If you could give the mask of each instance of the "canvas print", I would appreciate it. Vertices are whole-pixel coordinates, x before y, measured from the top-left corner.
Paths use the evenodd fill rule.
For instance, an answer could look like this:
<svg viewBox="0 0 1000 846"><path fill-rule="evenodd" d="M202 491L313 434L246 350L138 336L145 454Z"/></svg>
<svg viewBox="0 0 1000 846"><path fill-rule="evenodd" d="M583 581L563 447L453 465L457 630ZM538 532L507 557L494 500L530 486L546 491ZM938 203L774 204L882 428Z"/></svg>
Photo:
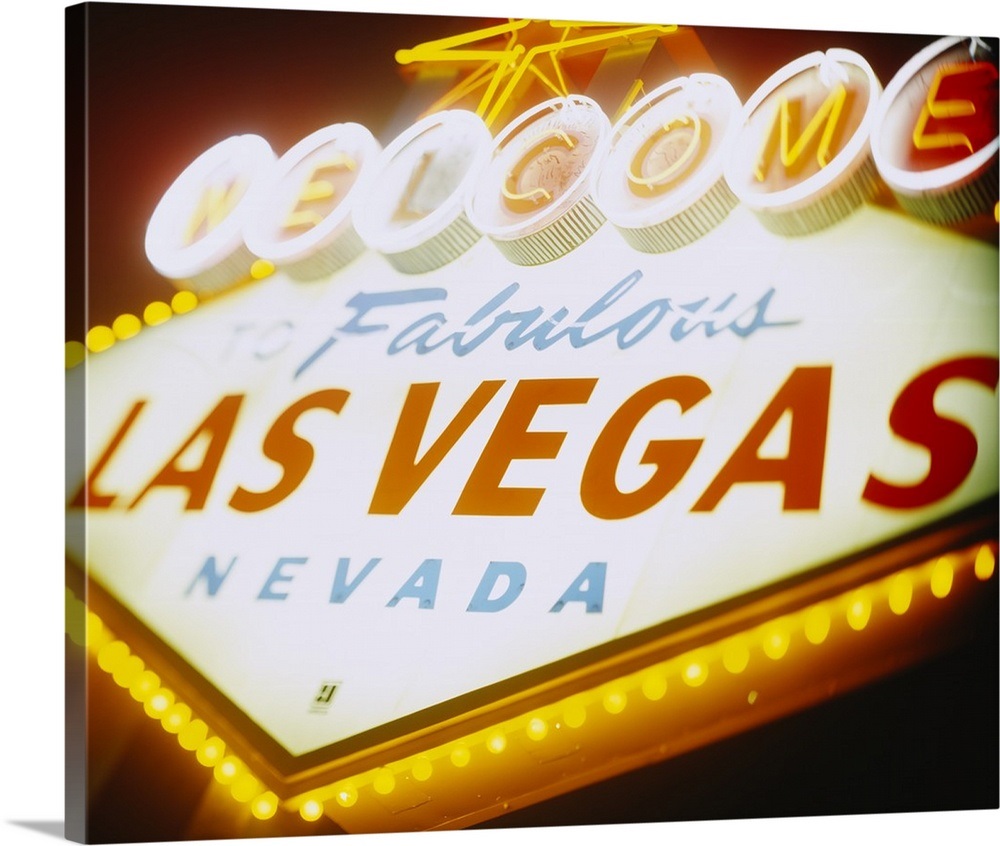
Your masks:
<svg viewBox="0 0 1000 846"><path fill-rule="evenodd" d="M606 23L91 3L67 8L67 836L91 843L997 808L998 40L990 34L885 34L707 27L691 23Z"/></svg>

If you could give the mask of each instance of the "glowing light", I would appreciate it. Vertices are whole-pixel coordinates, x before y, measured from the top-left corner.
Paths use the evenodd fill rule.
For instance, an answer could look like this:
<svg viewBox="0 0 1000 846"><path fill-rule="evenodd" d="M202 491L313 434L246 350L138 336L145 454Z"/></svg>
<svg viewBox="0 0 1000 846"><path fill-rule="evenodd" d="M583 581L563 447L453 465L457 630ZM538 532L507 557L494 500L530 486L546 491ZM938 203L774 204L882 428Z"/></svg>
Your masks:
<svg viewBox="0 0 1000 846"><path fill-rule="evenodd" d="M682 677L685 683L692 687L699 687L707 680L708 672L708 666L706 662L702 660L693 660L686 665L683 671Z"/></svg>
<svg viewBox="0 0 1000 846"><path fill-rule="evenodd" d="M314 821L319 819L323 813L323 807L322 803L315 799L309 799L302 804L299 810L300 816L307 821Z"/></svg>
<svg viewBox="0 0 1000 846"><path fill-rule="evenodd" d="M111 328L103 325L98 325L90 329L87 334L85 340L87 348L92 352L100 352L109 348L116 342L115 334Z"/></svg>
<svg viewBox="0 0 1000 846"><path fill-rule="evenodd" d="M622 712L625 708L627 704L627 694L622 690L617 688L613 688L604 693L602 705L609 714L617 714Z"/></svg>
<svg viewBox="0 0 1000 846"><path fill-rule="evenodd" d="M206 741L208 729L206 724L201 719L195 719L190 722L178 732L178 742L181 747L189 751L195 751Z"/></svg>
<svg viewBox="0 0 1000 846"><path fill-rule="evenodd" d="M529 720L526 729L527 736L532 740L539 741L545 738L548 733L548 725L545 720L539 717L534 717Z"/></svg>
<svg viewBox="0 0 1000 846"><path fill-rule="evenodd" d="M168 708L162 719L161 724L166 731L172 734L177 734L190 722L192 714L190 707L183 703L177 703Z"/></svg>
<svg viewBox="0 0 1000 846"><path fill-rule="evenodd" d="M214 767L221 759L225 751L225 743L219 738L214 736L207 739L199 745L196 751L196 757L199 763L207 767Z"/></svg>
<svg viewBox="0 0 1000 846"><path fill-rule="evenodd" d="M256 819L265 820L272 818L276 813L278 806L278 798L273 792L267 791L256 797L251 805L251 812Z"/></svg>
<svg viewBox="0 0 1000 846"><path fill-rule="evenodd" d="M824 642L829 633L831 625L831 618L829 612L824 606L816 605L806 610L803 621L803 631L808 642L814 645L818 645Z"/></svg>
<svg viewBox="0 0 1000 846"><path fill-rule="evenodd" d="M165 322L170 319L173 313L169 305L160 301L154 301L146 306L143 313L143 318L146 324L150 326L154 326Z"/></svg>
<svg viewBox="0 0 1000 846"><path fill-rule="evenodd" d="M586 720L587 712L585 703L580 699L570 699L565 705L563 715L564 722L571 728L578 728L583 725Z"/></svg>
<svg viewBox="0 0 1000 846"><path fill-rule="evenodd" d="M351 783L343 783L337 786L335 796L337 803L343 807L351 807L357 802L358 796L356 788Z"/></svg>
<svg viewBox="0 0 1000 846"><path fill-rule="evenodd" d="M488 739L486 743L487 749L494 754L499 754L503 752L507 745L507 739L505 734L501 731L495 731Z"/></svg>
<svg viewBox="0 0 1000 846"><path fill-rule="evenodd" d="M261 280L270 276L275 272L275 265L271 262L265 259L258 259L251 264L250 273L251 278L255 280Z"/></svg>
<svg viewBox="0 0 1000 846"><path fill-rule="evenodd" d="M431 762L428 758L422 756L416 759L413 763L411 768L411 772L414 779L421 782L426 781L430 778L433 773L433 766Z"/></svg>
<svg viewBox="0 0 1000 846"><path fill-rule="evenodd" d="M68 341L65 345L65 368L70 369L78 365L84 360L86 353L86 346L82 343L78 341Z"/></svg>
<svg viewBox="0 0 1000 846"><path fill-rule="evenodd" d="M179 291L172 297L170 305L173 312L177 314L183 314L192 311L198 304L198 297L191 291Z"/></svg>
<svg viewBox="0 0 1000 846"><path fill-rule="evenodd" d="M381 768L375 775L372 782L372 786L375 792L381 795L388 795L394 790L396 782L393 773L385 768Z"/></svg>
<svg viewBox="0 0 1000 846"><path fill-rule="evenodd" d="M763 633L761 645L765 654L773 660L780 660L786 654L790 644L790 634L786 626L776 621L766 627Z"/></svg>
<svg viewBox="0 0 1000 846"><path fill-rule="evenodd" d="M88 647L99 654L100 650L106 645L114 640L114 638L110 631L106 628L100 618L92 612L88 611L86 615L86 639Z"/></svg>
<svg viewBox="0 0 1000 846"><path fill-rule="evenodd" d="M239 759L234 756L227 756L218 763L214 769L214 777L219 783L227 785L233 783L244 771L242 763Z"/></svg>
<svg viewBox="0 0 1000 846"><path fill-rule="evenodd" d="M644 696L651 701L656 701L662 698L666 694L667 688L667 681L664 672L653 670L646 673L641 684L641 689Z"/></svg>
<svg viewBox="0 0 1000 846"><path fill-rule="evenodd" d="M892 578L889 585L888 603L891 611L897 615L904 615L909 608L912 600L913 584L911 576L907 573L899 573Z"/></svg>
<svg viewBox="0 0 1000 846"><path fill-rule="evenodd" d="M119 340L125 340L138 334L142 327L141 321L135 315L128 313L117 316L112 324L112 330L115 336Z"/></svg>
<svg viewBox="0 0 1000 846"><path fill-rule="evenodd" d="M121 641L114 641L104 646L98 653L98 664L102 670L108 673L113 673L116 668L129 657L130 652L126 644Z"/></svg>
<svg viewBox="0 0 1000 846"><path fill-rule="evenodd" d="M257 795L261 785L259 781L249 772L242 772L235 780L232 784L230 792L234 799L243 803L249 802Z"/></svg>
<svg viewBox="0 0 1000 846"><path fill-rule="evenodd" d="M454 745L450 753L450 759L452 764L456 767L461 768L467 766L471 758L471 753L468 747L464 743Z"/></svg>
<svg viewBox="0 0 1000 846"><path fill-rule="evenodd" d="M124 688L130 688L145 668L143 661L136 656L133 655L128 657L117 665L112 674L115 683Z"/></svg>
<svg viewBox="0 0 1000 846"><path fill-rule="evenodd" d="M758 692L755 690L751 690L748 694L747 698L748 704L753 705L756 701L758 697Z"/></svg>
<svg viewBox="0 0 1000 846"><path fill-rule="evenodd" d="M869 621L872 609L871 597L867 591L857 591L850 598L846 614L848 624L856 631L861 631L866 627Z"/></svg>
<svg viewBox="0 0 1000 846"><path fill-rule="evenodd" d="M982 581L986 581L991 577L995 570L996 559L992 550L988 545L983 545L977 552L974 565L974 572L977 578Z"/></svg>
<svg viewBox="0 0 1000 846"><path fill-rule="evenodd" d="M948 556L941 556L934 565L931 574L931 590L934 596L940 599L946 597L950 592L952 587L954 574L952 562Z"/></svg>
<svg viewBox="0 0 1000 846"><path fill-rule="evenodd" d="M144 702L160 689L160 679L158 675L149 670L145 670L138 676L129 689L130 694L135 701Z"/></svg>
<svg viewBox="0 0 1000 846"><path fill-rule="evenodd" d="M739 674L745 670L749 661L749 650L745 641L741 638L732 638L724 644L722 657L723 665L727 671L733 674Z"/></svg>
<svg viewBox="0 0 1000 846"><path fill-rule="evenodd" d="M148 697L144 705L144 709L148 716L157 719L162 719L165 713L174 703L175 696L169 689L161 688Z"/></svg>

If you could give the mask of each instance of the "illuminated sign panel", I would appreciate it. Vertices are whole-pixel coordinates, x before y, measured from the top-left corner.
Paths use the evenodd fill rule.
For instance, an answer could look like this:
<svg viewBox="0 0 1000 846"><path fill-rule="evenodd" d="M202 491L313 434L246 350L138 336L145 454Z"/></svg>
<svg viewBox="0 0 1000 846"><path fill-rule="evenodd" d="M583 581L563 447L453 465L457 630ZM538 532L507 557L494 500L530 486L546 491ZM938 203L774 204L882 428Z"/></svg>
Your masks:
<svg viewBox="0 0 1000 846"><path fill-rule="evenodd" d="M86 445L70 489L68 549L115 620L131 623L272 776L275 790L307 819L323 815L294 781L317 767L352 776L350 755L362 755L375 794L397 795L385 743L411 754L421 732L459 737L445 722L481 726L474 709L565 680L572 672L602 680L602 661L793 584L817 583L932 527L957 524L997 496L997 252L995 242L925 225L895 208L869 202L877 172L868 147L881 86L864 57L844 49L803 56L765 81L744 107L724 75L698 73L666 79L613 122L599 102L577 93L528 106L492 134L472 111L449 110L418 119L384 148L362 124L338 122L307 136L277 159L264 139L242 135L214 146L178 177L148 224L147 255L158 271L205 297L196 309L116 345L69 372L70 391L86 392ZM980 79L995 82L995 63L938 72L911 134L932 147ZM359 794L336 786L326 799L352 809ZM742 673L750 657L726 653L727 672ZM656 679L642 688L649 702L664 696ZM550 731L544 720L525 729L539 741ZM708 672L694 669L685 683L697 688ZM411 781L431 778L414 764ZM181 262L194 249L209 257Z"/></svg>
<svg viewBox="0 0 1000 846"><path fill-rule="evenodd" d="M484 242L440 271L433 285L416 285L369 252L320 292L279 274L107 353L89 367L91 392L112 398L91 409L90 572L291 752L301 754L621 636L703 608L892 537L995 493L995 252L942 231L914 235L908 221L871 208L793 252L739 208L728 220L730 273L697 249L652 258L620 247L611 228L594 235L601 277L583 251L567 257L565 273L534 286ZM311 700L330 678L340 681L336 697L321 717L310 713ZM877 333L852 328L857 313L877 315ZM940 284L958 260L964 271L951 285Z"/></svg>

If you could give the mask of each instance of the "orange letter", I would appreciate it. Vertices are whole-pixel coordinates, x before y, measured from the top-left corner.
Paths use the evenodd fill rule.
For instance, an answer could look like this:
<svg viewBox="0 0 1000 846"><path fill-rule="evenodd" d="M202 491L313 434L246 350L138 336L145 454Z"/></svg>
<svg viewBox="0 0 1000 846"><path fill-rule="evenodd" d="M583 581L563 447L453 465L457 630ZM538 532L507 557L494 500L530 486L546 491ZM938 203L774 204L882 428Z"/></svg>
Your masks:
<svg viewBox="0 0 1000 846"><path fill-rule="evenodd" d="M588 512L602 519L621 519L633 516L655 505L674 488L690 467L702 444L702 440L650 441L639 463L653 465L658 469L645 485L629 493L623 493L616 485L616 473L624 450L637 425L654 406L661 402L673 399L684 413L710 394L711 390L705 382L695 376L675 376L652 383L629 398L613 415L597 439L583 472L581 484L581 501Z"/></svg>
<svg viewBox="0 0 1000 846"><path fill-rule="evenodd" d="M996 392L998 382L998 360L990 357L971 357L949 360L916 376L899 394L890 413L889 424L893 432L905 440L926 448L930 456L930 466L925 477L913 485L895 485L870 475L862 495L863 500L885 507L904 509L930 505L951 493L965 480L972 468L978 452L978 445L974 434L962 424L949 418L939 416L934 409L934 395L941 384L952 379L968 379Z"/></svg>
<svg viewBox="0 0 1000 846"><path fill-rule="evenodd" d="M440 383L415 384L410 387L369 508L369 514L398 514L501 387L504 381L484 381L477 389L421 459L417 460L417 452L428 422L431 409Z"/></svg>
<svg viewBox="0 0 1000 846"><path fill-rule="evenodd" d="M184 242L189 245L204 237L225 219L245 192L246 185L242 182L234 179L226 183L216 183L206 188L185 231Z"/></svg>
<svg viewBox="0 0 1000 846"><path fill-rule="evenodd" d="M784 485L783 510L815 510L819 508L823 473L832 367L797 367L780 389L725 465L693 507L692 512L711 511L735 483L777 482ZM787 457L782 458L760 458L758 452L760 447L786 411L792 414Z"/></svg>
<svg viewBox="0 0 1000 846"><path fill-rule="evenodd" d="M311 409L324 408L339 414L349 396L349 392L337 389L327 389L307 395L288 407L275 421L264 438L262 449L264 455L282 466L284 471L281 479L271 490L263 492L253 492L238 486L228 504L236 510L244 512L258 512L279 503L296 489L308 473L314 458L314 449L308 441L296 435L294 431L294 424L303 413Z"/></svg>
<svg viewBox="0 0 1000 846"><path fill-rule="evenodd" d="M96 486L98 478L145 405L145 401L141 400L135 403L123 422L115 433L91 471L84 485L72 500L71 507L78 508L84 507L105 509L112 507L117 498L117 494L105 494L98 491Z"/></svg>
<svg viewBox="0 0 1000 846"><path fill-rule="evenodd" d="M226 395L128 507L133 509L153 487L182 487L188 489L188 499L184 510L201 510L204 506L233 429L244 395ZM199 467L187 470L181 468L178 463L193 444L205 438L209 440Z"/></svg>
<svg viewBox="0 0 1000 846"><path fill-rule="evenodd" d="M838 84L829 94L795 142L791 142L792 107L786 97L780 97L762 146L754 172L757 181L765 181L769 160L779 151L781 164L789 174L795 171L796 163L819 134L815 158L818 168L824 168L836 153L833 149L833 143L839 120L849 97L848 91L843 84ZM794 106L797 115L802 103L797 100Z"/></svg>
<svg viewBox="0 0 1000 846"><path fill-rule="evenodd" d="M519 381L508 403L470 476L452 514L476 515L527 516L534 514L545 488L503 488L500 484L512 459L551 459L557 455L565 436L566 432L531 432L527 430L539 406L586 403L597 381L593 379L541 379Z"/></svg>
<svg viewBox="0 0 1000 846"><path fill-rule="evenodd" d="M919 150L955 147L963 147L971 154L996 137L997 69L990 62L968 62L955 65L944 65L937 70L912 133L913 144ZM950 121L952 126L945 125L944 131L926 132L930 120L942 122Z"/></svg>
<svg viewBox="0 0 1000 846"><path fill-rule="evenodd" d="M341 199L336 196L335 177L345 171L355 171L358 164L345 153L338 152L328 161L315 166L308 180L303 186L296 203L284 224L285 229L293 229L297 228L310 229L318 225L329 215Z"/></svg>

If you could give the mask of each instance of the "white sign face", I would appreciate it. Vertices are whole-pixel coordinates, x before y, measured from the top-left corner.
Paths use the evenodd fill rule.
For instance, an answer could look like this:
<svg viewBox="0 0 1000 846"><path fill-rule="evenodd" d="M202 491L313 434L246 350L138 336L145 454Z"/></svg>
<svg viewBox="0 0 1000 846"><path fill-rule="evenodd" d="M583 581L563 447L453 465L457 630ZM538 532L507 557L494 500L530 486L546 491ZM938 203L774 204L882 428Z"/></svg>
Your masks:
<svg viewBox="0 0 1000 846"><path fill-rule="evenodd" d="M652 256L634 250L607 224L575 251L544 267L516 267L487 238L432 274L403 275L372 249L325 281L300 282L282 273L231 292L89 360L86 371L89 508L70 507L69 521L87 521L87 548L70 550L100 584L290 754L299 756L616 639L714 605L946 517L997 493L997 251L994 247L870 205L814 235L791 240L769 232L741 205L709 234L681 250Z"/></svg>

